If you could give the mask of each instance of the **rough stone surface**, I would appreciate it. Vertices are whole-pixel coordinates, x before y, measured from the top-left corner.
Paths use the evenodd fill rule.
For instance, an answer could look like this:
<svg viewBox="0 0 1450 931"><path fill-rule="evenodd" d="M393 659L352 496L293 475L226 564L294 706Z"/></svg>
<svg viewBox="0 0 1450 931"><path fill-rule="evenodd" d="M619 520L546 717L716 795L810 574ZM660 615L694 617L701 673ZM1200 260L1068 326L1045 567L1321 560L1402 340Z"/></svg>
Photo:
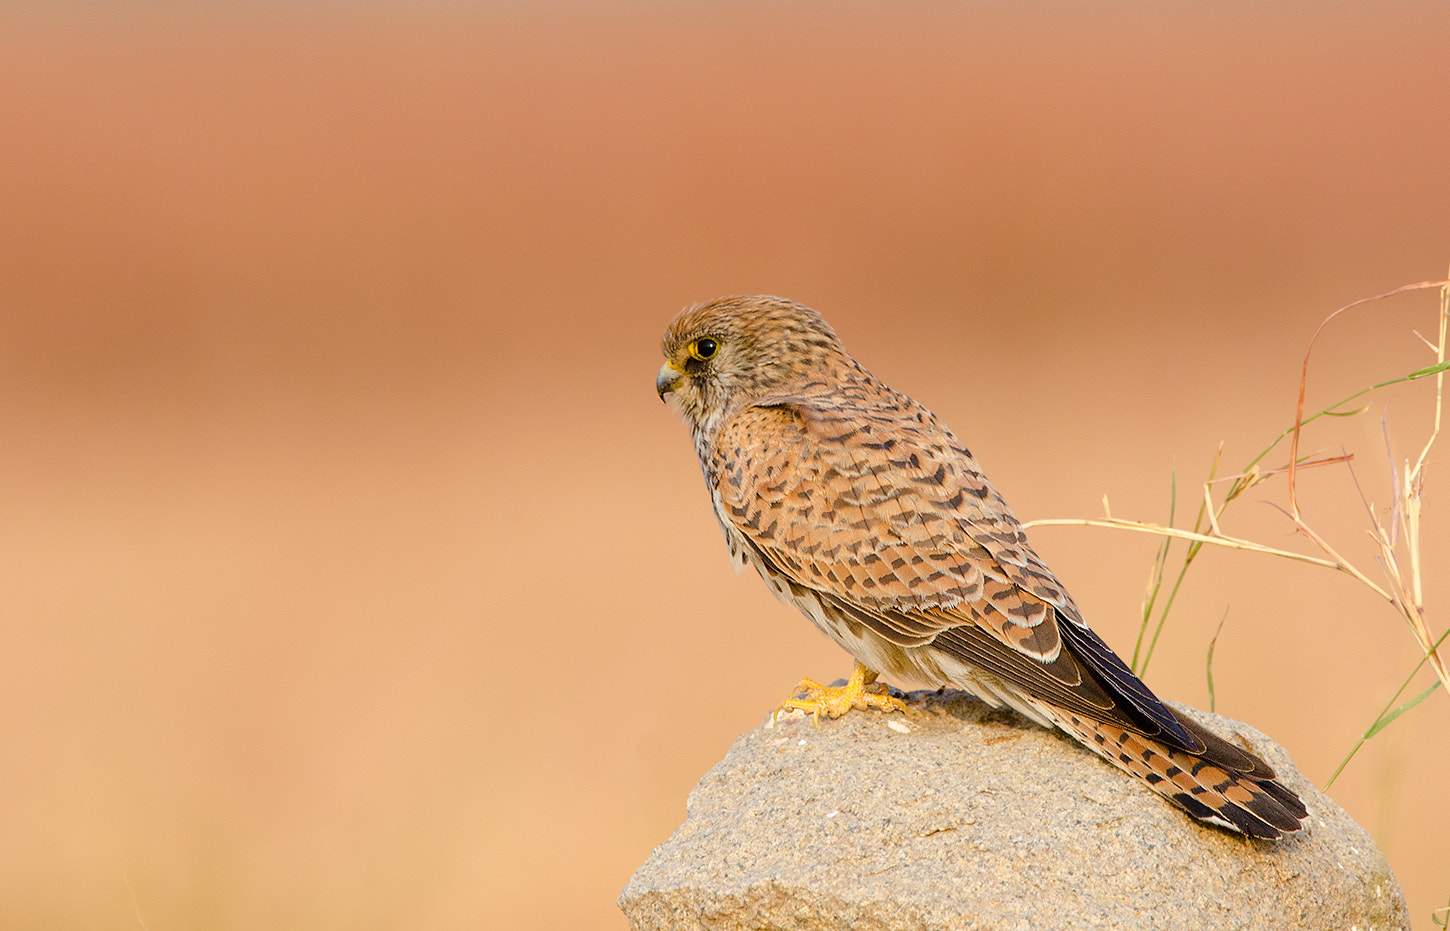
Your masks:
<svg viewBox="0 0 1450 931"><path fill-rule="evenodd" d="M1305 831L1279 842L1254 841L1194 822L1147 788L1057 733L957 693L912 693L909 713L854 712L817 726L805 715L784 716L742 736L689 795L687 819L635 874L619 899L632 929L870 929L874 931L905 929L1171 928L1176 929L1408 929L1403 893L1382 854L1365 831L1299 774L1284 751L1259 732L1233 720L1173 705L1225 736L1235 735L1276 768L1283 783L1301 795L1311 814Z"/></svg>

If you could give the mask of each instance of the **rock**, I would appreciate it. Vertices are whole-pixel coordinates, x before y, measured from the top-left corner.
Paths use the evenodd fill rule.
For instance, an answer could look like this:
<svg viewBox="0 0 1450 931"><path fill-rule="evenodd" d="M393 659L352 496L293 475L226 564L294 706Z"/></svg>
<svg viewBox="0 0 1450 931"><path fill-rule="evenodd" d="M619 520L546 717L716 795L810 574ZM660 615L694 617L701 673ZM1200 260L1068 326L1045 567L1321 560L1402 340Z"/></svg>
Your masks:
<svg viewBox="0 0 1450 931"><path fill-rule="evenodd" d="M633 929L870 929L876 931L911 929L1169 928L1174 929L1408 929L1404 896L1382 854L1364 829L1299 774L1284 751L1250 726L1175 704L1174 708L1261 754L1305 801L1311 815L1304 831L1278 842L1255 841L1195 822L1143 785L1059 734L957 692L911 692L909 713L853 712L818 726L799 712L745 733L689 795L687 819L634 875L618 901Z"/></svg>

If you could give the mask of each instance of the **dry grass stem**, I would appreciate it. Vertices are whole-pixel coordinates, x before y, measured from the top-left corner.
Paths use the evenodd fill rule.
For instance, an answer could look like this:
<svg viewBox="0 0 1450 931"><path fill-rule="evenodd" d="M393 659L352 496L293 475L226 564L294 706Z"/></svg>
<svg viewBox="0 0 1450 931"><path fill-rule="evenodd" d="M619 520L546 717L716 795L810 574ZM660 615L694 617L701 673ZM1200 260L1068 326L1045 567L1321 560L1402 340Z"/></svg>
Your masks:
<svg viewBox="0 0 1450 931"><path fill-rule="evenodd" d="M1420 515L1425 466L1442 422L1444 370L1447 338L1447 318L1450 314L1450 279L1403 286L1383 294L1350 303L1330 314L1317 328L1304 357L1288 470L1289 513L1297 530L1343 569L1388 601L1406 619L1421 650L1441 682L1450 693L1450 674L1425 621L1421 568ZM1297 451L1304 422L1304 405L1310 360L1316 342L1328 323L1349 309L1400 294L1433 287L1441 288L1435 367L1435 410L1431 432L1413 467L1406 461L1401 474L1391 467L1394 496L1390 527L1386 528L1371 508L1372 535L1378 544L1380 564L1391 590L1383 590L1347 561L1304 520L1296 494ZM1399 532L1410 565L1408 578L1401 565Z"/></svg>
<svg viewBox="0 0 1450 931"><path fill-rule="evenodd" d="M1249 540L1218 534L1205 534L1157 524L1117 518L1099 519L1058 518L1025 521L1022 526L1026 529L1042 526L1084 526L1121 529L1259 553L1278 556L1296 561L1343 571L1345 567L1333 561L1272 547ZM1369 582L1386 599L1392 597L1373 583Z"/></svg>
<svg viewBox="0 0 1450 931"><path fill-rule="evenodd" d="M1294 423L1236 475L1216 477L1224 446L1220 446L1203 489L1203 498L1192 531L1173 527L1172 507L1167 525L1115 518L1103 497L1103 519L1043 519L1026 522L1023 526L1082 526L1112 528L1156 535L1164 538L1150 578L1133 668L1142 676L1183 576L1204 544L1276 556L1345 573L1394 607L1406 621L1426 662L1450 695L1450 671L1437 649L1446 636L1435 637L1429 629L1423 597L1423 565L1421 549L1421 507L1430 453L1441 429L1447 348L1447 325L1450 321L1450 279L1411 284L1345 305L1327 316L1314 333L1304 357ZM1343 463L1359 488L1350 454L1299 457L1299 447L1305 425L1321 417L1351 416L1368 408L1345 410L1344 405L1378 388L1433 376L1436 381L1432 430L1413 463L1406 459L1400 467L1391 466L1392 505L1385 520L1359 491L1370 518L1370 530L1385 584L1372 580L1308 523L1299 504L1297 474L1305 468ZM1350 309L1401 294L1433 288L1440 289L1437 342L1421 339L1435 351L1436 363L1399 378L1375 384L1306 417L1305 406L1310 361L1317 341L1329 323ZM1321 557L1274 547L1224 533L1220 520L1228 505L1249 489L1280 473L1286 475L1288 503L1283 510L1296 532L1322 553ZM1190 545L1140 668L1139 654L1164 576L1168 543L1177 538ZM1435 690L1436 685L1393 711L1388 705L1344 762L1348 763L1363 742ZM1286 438L1290 440L1287 465L1265 470L1258 464ZM1215 504L1214 490L1227 484L1221 503ZM1415 675L1414 671L1390 704L1396 702Z"/></svg>

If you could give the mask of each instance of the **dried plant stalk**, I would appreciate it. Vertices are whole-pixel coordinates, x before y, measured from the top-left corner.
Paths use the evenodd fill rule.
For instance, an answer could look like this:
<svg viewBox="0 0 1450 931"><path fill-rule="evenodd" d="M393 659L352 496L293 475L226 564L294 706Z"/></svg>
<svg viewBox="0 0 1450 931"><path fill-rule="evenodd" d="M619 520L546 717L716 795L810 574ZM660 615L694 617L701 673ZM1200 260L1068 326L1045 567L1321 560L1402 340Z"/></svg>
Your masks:
<svg viewBox="0 0 1450 931"><path fill-rule="evenodd" d="M1270 555L1346 573L1394 607L1407 622L1423 658L1336 772L1336 777L1366 740L1442 685L1450 695L1450 672L1438 648L1447 636L1434 637L1430 631L1423 598L1423 565L1421 555L1421 507L1430 452L1439 434L1442 421L1448 323L1450 319L1450 279L1446 280L1415 283L1348 304L1331 313L1315 331L1304 357L1294 424L1236 475L1217 478L1218 455L1204 485L1203 501L1192 531L1174 527L1171 512L1168 526L1112 517L1105 495L1103 519L1044 519L1025 522L1024 526L1084 526L1113 528L1162 536L1165 542L1156 559L1145 602L1138 645L1140 649L1164 575L1168 542L1176 538L1189 542L1189 548L1152 640L1155 645L1182 578L1203 544ZM1353 473L1350 455L1300 459L1299 446L1304 426L1323 416L1347 416L1365 410L1344 411L1344 405L1378 388L1429 377L1435 378L1435 402L1432 429L1413 464L1405 459L1402 468L1390 467L1394 501L1387 523L1366 503L1385 585L1377 583L1346 558L1307 522L1299 505L1297 475L1304 468L1342 463ZM1306 418L1304 413L1309 367L1315 344L1329 323L1348 310L1397 295L1432 288L1441 289L1437 341L1428 344L1436 353L1436 363L1405 376L1370 386ZM1315 545L1322 556L1308 555L1225 534L1219 521L1226 507L1243 492L1279 473L1287 476L1289 506L1285 510L1297 533ZM1390 710L1420 668L1428 662L1438 682L1409 701ZM1258 465L1285 438L1291 439L1287 466L1265 471ZM1134 651L1133 667L1141 676L1153 651L1151 643L1139 667L1139 650ZM1228 482L1222 503L1215 506L1213 488Z"/></svg>

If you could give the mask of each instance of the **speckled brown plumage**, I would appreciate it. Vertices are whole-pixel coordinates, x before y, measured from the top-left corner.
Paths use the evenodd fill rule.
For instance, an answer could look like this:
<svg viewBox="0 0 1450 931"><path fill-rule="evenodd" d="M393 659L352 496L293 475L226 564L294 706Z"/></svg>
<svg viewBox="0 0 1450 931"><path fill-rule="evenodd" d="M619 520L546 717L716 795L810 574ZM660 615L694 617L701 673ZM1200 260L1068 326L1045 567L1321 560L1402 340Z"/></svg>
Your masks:
<svg viewBox="0 0 1450 931"><path fill-rule="evenodd" d="M752 565L781 599L797 607L872 673L883 673L968 690L994 705L1009 704L1045 726L1056 726L1201 820L1267 839L1298 829L1306 809L1258 757L1174 715L1085 624L1075 603L1029 545L1016 517L959 440L922 405L882 384L847 354L832 330L814 310L780 298L751 296L725 298L682 311L665 332L657 389L678 407L691 430L713 504L737 566Z"/></svg>

